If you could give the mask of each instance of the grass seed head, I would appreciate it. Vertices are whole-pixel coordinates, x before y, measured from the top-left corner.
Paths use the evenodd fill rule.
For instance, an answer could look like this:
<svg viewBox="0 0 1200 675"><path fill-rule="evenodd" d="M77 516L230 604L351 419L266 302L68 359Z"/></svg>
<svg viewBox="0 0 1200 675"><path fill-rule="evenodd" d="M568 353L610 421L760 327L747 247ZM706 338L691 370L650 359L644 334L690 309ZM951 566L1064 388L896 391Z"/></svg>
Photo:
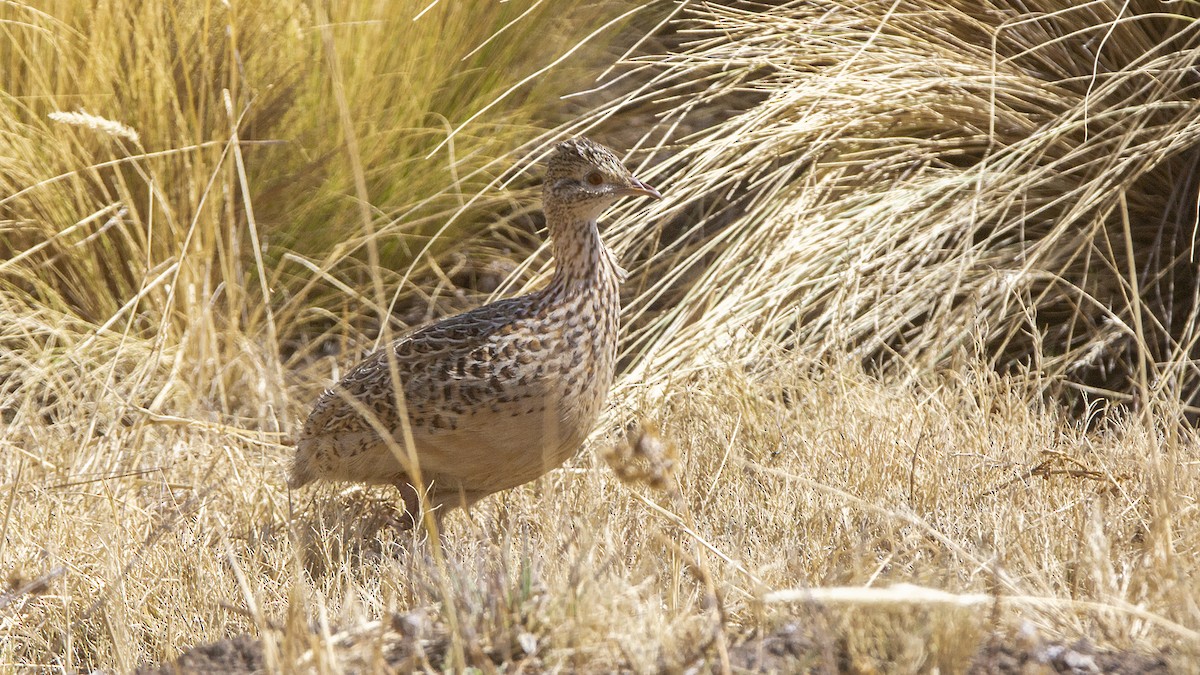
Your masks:
<svg viewBox="0 0 1200 675"><path fill-rule="evenodd" d="M136 144L140 142L139 134L128 125L80 110L76 112L69 112L55 111L48 114L49 119L63 124L85 128L116 138L122 138Z"/></svg>
<svg viewBox="0 0 1200 675"><path fill-rule="evenodd" d="M671 441L663 437L654 423L643 420L632 425L622 441L608 448L603 454L604 459L620 480L629 485L643 484L653 489L674 492L678 489L674 479L679 459L677 449Z"/></svg>

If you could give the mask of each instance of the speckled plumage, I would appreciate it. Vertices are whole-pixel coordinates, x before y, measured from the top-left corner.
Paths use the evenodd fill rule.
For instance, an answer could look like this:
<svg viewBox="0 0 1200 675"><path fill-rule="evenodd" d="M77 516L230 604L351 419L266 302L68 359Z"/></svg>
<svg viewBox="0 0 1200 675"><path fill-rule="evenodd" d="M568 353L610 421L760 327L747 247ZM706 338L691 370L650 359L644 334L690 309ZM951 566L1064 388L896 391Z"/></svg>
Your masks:
<svg viewBox="0 0 1200 675"><path fill-rule="evenodd" d="M558 144L548 163L542 199L557 268L549 284L539 291L486 305L424 327L368 356L316 402L301 432L288 484L296 488L319 478L398 485L411 514L418 504L407 473L392 451L405 447L387 351L392 351L422 476L427 489L427 506L448 508L470 504L484 496L528 482L561 465L578 449L596 422L613 379L619 321L619 284L624 275L611 251L601 241L595 219L621 195L660 195L634 177L610 150L581 137ZM384 439L375 428L389 430L396 443Z"/></svg>

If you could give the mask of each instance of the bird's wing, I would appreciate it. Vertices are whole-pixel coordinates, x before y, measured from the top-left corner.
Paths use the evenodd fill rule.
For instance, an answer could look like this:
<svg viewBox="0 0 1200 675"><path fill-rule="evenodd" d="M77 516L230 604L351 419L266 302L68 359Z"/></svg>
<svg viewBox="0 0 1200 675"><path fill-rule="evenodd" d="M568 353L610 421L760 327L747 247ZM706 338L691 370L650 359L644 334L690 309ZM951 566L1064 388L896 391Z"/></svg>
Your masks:
<svg viewBox="0 0 1200 675"><path fill-rule="evenodd" d="M497 302L440 321L418 330L369 355L338 382L319 397L300 434L301 441L322 436L369 432L376 428L367 418L372 414L383 429L394 430L401 426L393 380L403 382L404 404L414 422L437 431L451 426L448 418L489 403L499 395L495 376L512 374L502 370L530 357L521 356L519 346L511 336L517 324L526 318L522 310L531 304L524 298L514 298ZM391 361L396 369L393 377Z"/></svg>

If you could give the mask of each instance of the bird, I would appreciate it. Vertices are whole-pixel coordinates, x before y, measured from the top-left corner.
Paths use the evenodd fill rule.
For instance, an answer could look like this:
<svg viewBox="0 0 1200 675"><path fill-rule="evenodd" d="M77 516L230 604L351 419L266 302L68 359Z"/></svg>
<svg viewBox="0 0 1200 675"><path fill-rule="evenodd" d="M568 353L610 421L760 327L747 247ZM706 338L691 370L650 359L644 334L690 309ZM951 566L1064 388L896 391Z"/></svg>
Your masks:
<svg viewBox="0 0 1200 675"><path fill-rule="evenodd" d="M579 449L596 424L613 381L617 357L621 283L627 275L600 236L598 218L619 198L643 196L662 199L660 192L634 176L612 150L583 136L558 142L548 159L542 186L543 207L555 268L547 285L531 293L490 303L417 329L370 354L316 400L299 434L287 486L297 489L317 480L396 485L404 502L403 528L415 525L421 507L431 510L439 522L454 508L467 508L486 496L527 483L566 463Z"/></svg>

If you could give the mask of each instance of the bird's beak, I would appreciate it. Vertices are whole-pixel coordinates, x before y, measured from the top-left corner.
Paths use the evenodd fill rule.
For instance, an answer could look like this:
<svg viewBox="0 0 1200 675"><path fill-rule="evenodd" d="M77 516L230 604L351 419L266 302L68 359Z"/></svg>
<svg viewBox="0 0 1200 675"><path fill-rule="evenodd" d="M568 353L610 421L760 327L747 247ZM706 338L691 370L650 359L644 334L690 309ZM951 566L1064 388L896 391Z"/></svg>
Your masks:
<svg viewBox="0 0 1200 675"><path fill-rule="evenodd" d="M649 196L660 200L663 197L659 191L636 178L631 176L629 180L630 184L620 189L619 194L623 196Z"/></svg>

